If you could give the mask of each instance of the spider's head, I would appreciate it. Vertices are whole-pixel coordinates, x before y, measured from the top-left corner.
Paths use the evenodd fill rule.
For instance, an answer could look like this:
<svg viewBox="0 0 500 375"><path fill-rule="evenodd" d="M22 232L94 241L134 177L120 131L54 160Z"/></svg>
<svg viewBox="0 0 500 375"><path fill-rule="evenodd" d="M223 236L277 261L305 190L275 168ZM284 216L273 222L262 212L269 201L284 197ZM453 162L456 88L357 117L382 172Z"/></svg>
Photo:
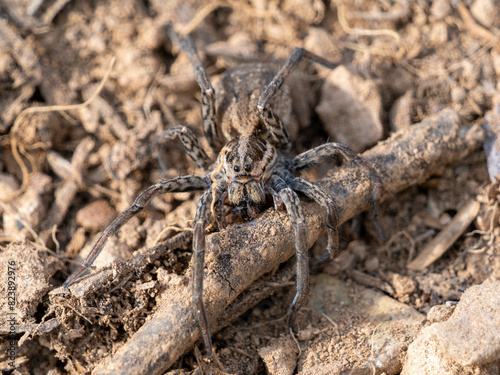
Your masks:
<svg viewBox="0 0 500 375"><path fill-rule="evenodd" d="M228 186L228 197L232 206L237 207L243 206L247 207L253 211L253 208L258 208L264 205L266 199L264 186L271 174L276 164L277 158L276 149L268 142L257 137L244 135L237 137L228 143L221 152L222 162L222 170L227 180Z"/></svg>

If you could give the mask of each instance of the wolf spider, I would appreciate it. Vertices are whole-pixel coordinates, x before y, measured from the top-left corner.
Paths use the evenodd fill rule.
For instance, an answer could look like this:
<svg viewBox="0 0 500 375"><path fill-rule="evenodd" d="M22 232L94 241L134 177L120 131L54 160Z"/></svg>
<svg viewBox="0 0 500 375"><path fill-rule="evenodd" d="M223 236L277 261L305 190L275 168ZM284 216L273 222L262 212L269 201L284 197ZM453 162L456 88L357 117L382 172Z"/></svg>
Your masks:
<svg viewBox="0 0 500 375"><path fill-rule="evenodd" d="M293 174L298 171L339 155L366 168L372 181L372 215L375 219L375 204L379 195L381 181L374 169L347 146L330 142L300 154L289 160L276 149L286 149L290 144L289 135L275 109L287 108L289 98L284 90L279 91L286 78L304 57L330 68L337 66L302 48L295 48L278 71L263 63L243 64L227 71L219 81L218 97L200 60L194 43L190 37L179 38L172 28L168 27L169 37L187 54L195 73L195 77L201 89L201 108L204 133L213 149L218 151L225 142L214 164L187 127L176 126L159 135L164 140L179 137L188 155L199 168L205 172L205 176L189 175L163 180L145 189L131 206L114 219L104 230L81 266L65 281L64 286L68 287L94 262L108 239L124 224L143 209L155 195L172 192L205 190L198 203L194 223L193 245L194 263L192 286L192 295L208 359L212 354L212 344L208 320L203 301L203 278L206 231L215 224L224 228L228 217L250 220L266 207L268 196L274 203L275 208L284 204L293 227L295 241L297 270L297 290L287 317L288 328L292 325L309 292L309 270L307 238L307 228L298 192L315 201L326 209L327 251L322 260L338 255L339 247L338 228L338 217L334 199L316 184Z"/></svg>

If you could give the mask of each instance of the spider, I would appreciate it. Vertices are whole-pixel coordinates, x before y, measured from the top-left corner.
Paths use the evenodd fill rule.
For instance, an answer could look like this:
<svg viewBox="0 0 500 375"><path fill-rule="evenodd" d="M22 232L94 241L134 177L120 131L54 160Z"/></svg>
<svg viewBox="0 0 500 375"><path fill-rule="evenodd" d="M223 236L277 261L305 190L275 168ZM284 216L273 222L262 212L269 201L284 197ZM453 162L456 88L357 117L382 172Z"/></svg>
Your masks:
<svg viewBox="0 0 500 375"><path fill-rule="evenodd" d="M234 219L251 220L265 208L268 198L273 201L275 208L284 205L293 226L296 252L297 290L287 317L287 327L293 326L298 311L307 298L309 290L309 270L307 238L307 227L297 191L320 204L326 211L327 239L327 251L320 261L337 256L339 251L338 216L334 199L316 184L293 174L298 171L339 155L366 168L372 180L372 217L376 218L375 204L382 184L374 168L348 147L337 143L327 143L288 159L278 150L290 148L289 134L276 110L290 109L289 98L284 90L280 90L285 80L304 57L330 68L337 66L302 48L295 48L277 72L272 66L262 63L243 64L227 71L219 81L217 95L200 60L193 40L188 36L180 38L170 25L167 29L169 36L187 55L195 72L195 77L201 89L201 108L204 133L212 148L220 151L215 164L201 147L193 133L185 126L176 126L159 135L162 141L179 137L187 154L200 169L205 172L205 176L189 175L163 180L145 189L130 207L120 214L105 228L82 265L62 285L67 288L92 264L103 248L107 240L124 224L143 209L154 196L168 192L204 191L198 203L194 222L193 243L194 266L192 284L192 296L208 359L212 356L212 344L208 320L203 299L203 281L206 232L215 225L222 228Z"/></svg>

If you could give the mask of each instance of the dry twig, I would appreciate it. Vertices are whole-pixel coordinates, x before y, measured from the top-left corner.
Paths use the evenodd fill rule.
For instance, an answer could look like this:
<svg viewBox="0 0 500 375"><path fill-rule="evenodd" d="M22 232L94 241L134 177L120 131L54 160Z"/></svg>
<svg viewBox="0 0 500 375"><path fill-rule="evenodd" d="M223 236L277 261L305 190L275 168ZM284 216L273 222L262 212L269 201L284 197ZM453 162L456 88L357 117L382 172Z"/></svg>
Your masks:
<svg viewBox="0 0 500 375"><path fill-rule="evenodd" d="M480 204L477 200L472 200L463 207L452 220L425 248L416 258L407 265L408 268L414 270L421 270L428 266L441 257L453 244L477 216L479 212Z"/></svg>

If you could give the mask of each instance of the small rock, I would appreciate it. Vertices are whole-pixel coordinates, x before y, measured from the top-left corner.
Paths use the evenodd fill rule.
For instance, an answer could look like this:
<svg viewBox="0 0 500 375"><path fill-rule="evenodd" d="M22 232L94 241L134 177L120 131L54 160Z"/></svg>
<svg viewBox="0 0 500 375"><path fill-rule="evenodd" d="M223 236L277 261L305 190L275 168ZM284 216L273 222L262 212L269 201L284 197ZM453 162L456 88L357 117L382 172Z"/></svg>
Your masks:
<svg viewBox="0 0 500 375"><path fill-rule="evenodd" d="M441 305L437 305L432 307L427 314L427 321L431 323L437 323L445 321L449 319L449 318L452 314L454 310L454 306L449 306L445 304Z"/></svg>
<svg viewBox="0 0 500 375"><path fill-rule="evenodd" d="M452 9L449 0L436 0L432 2L432 3L430 11L433 16L438 20L442 20L443 19L451 13Z"/></svg>
<svg viewBox="0 0 500 375"><path fill-rule="evenodd" d="M392 285L396 293L396 298L401 298L412 294L417 291L417 282L413 278L409 276L405 276L395 273L390 272L386 280Z"/></svg>
<svg viewBox="0 0 500 375"><path fill-rule="evenodd" d="M316 110L324 124L328 134L339 142L348 145L356 151L359 152L380 140L383 134L383 129L380 119L382 104L380 95L374 82L362 78L352 73L344 66L340 66L331 72L327 77L321 89L321 98Z"/></svg>
<svg viewBox="0 0 500 375"><path fill-rule="evenodd" d="M391 130L395 132L400 130L409 128L411 124L411 108L413 101L413 90L408 90L404 95L397 99L395 103L392 107L390 111L390 120Z"/></svg>
<svg viewBox="0 0 500 375"><path fill-rule="evenodd" d="M62 262L50 255L47 251L33 247L29 242L12 242L2 249L0 253L0 271L4 278L4 282L0 284L0 295L5 296L0 307L4 313L0 315L0 326L4 327L9 325L8 318L15 316L16 326L33 322L35 313L43 296L52 288L48 280L59 270L63 267ZM12 305L8 305L7 292L12 290L15 286L15 304L11 310ZM7 283L7 275L9 275L10 284ZM13 316L6 313L15 313Z"/></svg>
<svg viewBox="0 0 500 375"><path fill-rule="evenodd" d="M409 347L406 362L403 369L402 375L420 375L433 374L454 375L477 374L488 375L498 374L500 369L500 298L498 292L500 288L500 281L486 282L481 285L469 288L463 295L450 318L446 321L432 324L424 329Z"/></svg>
<svg viewBox="0 0 500 375"><path fill-rule="evenodd" d="M365 267L366 272L371 273L376 272L378 269L380 265L380 262L378 257L376 256L372 256L367 258L364 265Z"/></svg>
<svg viewBox="0 0 500 375"><path fill-rule="evenodd" d="M500 180L500 104L497 104L493 109L487 112L484 118L483 127L486 133L486 138L484 144L484 148L486 152L487 166L488 172L492 183L494 183L498 180Z"/></svg>
<svg viewBox="0 0 500 375"><path fill-rule="evenodd" d="M284 0L281 4L281 6L285 12L289 13L295 17L309 24L313 23L316 24L320 23L324 16L325 12L325 4L321 1L299 0Z"/></svg>
<svg viewBox="0 0 500 375"><path fill-rule="evenodd" d="M116 212L112 206L105 200L97 200L87 205L78 211L76 215L76 222L90 232L95 232L103 230L113 219L116 215Z"/></svg>
<svg viewBox="0 0 500 375"><path fill-rule="evenodd" d="M289 375L293 374L297 364L297 357L298 349L296 344L288 333L278 339L274 340L267 346L259 349L259 354L265 363L268 373L272 375Z"/></svg>
<svg viewBox="0 0 500 375"><path fill-rule="evenodd" d="M352 252L355 255L358 260L362 261L366 258L367 254L368 251L367 246L364 242L355 240L349 243L348 248L348 250Z"/></svg>
<svg viewBox="0 0 500 375"><path fill-rule="evenodd" d="M11 206L6 209L3 214L3 226L5 234L14 241L21 241L25 240L33 235L33 231L36 232L47 214L46 203L43 196L47 188L51 182L51 178L47 175L40 173L35 173L31 178L25 192L11 203Z"/></svg>
<svg viewBox="0 0 500 375"><path fill-rule="evenodd" d="M441 45L445 43L448 39L448 27L446 23L444 22L437 22L432 25L429 35L429 38L432 43L437 45Z"/></svg>
<svg viewBox="0 0 500 375"><path fill-rule="evenodd" d="M450 319L438 325L431 326L437 340L450 358L463 366L476 366L500 360L500 281L495 282L486 282L478 286L474 286L466 290Z"/></svg>
<svg viewBox="0 0 500 375"><path fill-rule="evenodd" d="M500 11L499 4L498 0L475 0L470 9L472 16L483 25L487 27L494 27L499 25L498 20L500 17Z"/></svg>
<svg viewBox="0 0 500 375"><path fill-rule="evenodd" d="M301 341L308 341L312 339L320 333L321 331L312 327L310 324L307 328L300 330L297 334L297 339Z"/></svg>
<svg viewBox="0 0 500 375"><path fill-rule="evenodd" d="M437 342L434 335L430 331L431 325L422 330L416 340L409 346L406 361L401 375L470 375L474 374L489 375L498 375L500 368L500 363L494 363L480 367L469 367L465 368L454 362L447 357L442 348Z"/></svg>
<svg viewBox="0 0 500 375"><path fill-rule="evenodd" d="M11 175L3 173L0 173L0 201L3 201L13 193L19 188L19 184L15 178Z"/></svg>
<svg viewBox="0 0 500 375"><path fill-rule="evenodd" d="M308 29L308 33L304 40L304 46L307 50L325 58L332 61L336 61L340 59L340 55L338 45L331 34L327 30L323 28L316 27L312 27ZM330 69L322 66L318 64L316 64L315 68L322 72L330 73Z"/></svg>

